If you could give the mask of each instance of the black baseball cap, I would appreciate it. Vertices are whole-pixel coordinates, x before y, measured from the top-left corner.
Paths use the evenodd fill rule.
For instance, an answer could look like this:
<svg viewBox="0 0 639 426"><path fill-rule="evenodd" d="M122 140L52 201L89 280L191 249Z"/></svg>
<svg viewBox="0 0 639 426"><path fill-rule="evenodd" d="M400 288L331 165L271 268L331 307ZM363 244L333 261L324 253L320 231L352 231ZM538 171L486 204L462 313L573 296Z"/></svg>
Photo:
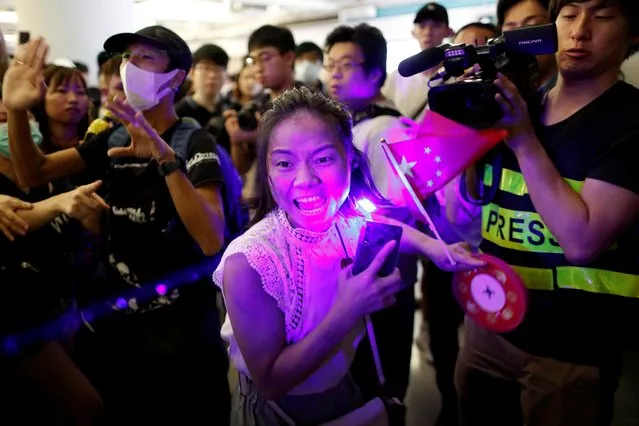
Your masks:
<svg viewBox="0 0 639 426"><path fill-rule="evenodd" d="M132 43L144 43L156 47L160 50L165 52L171 59L169 66L169 70L181 69L188 73L192 65L192 57L190 49L187 44L179 35L167 28L162 26L157 25L144 28L134 33L122 33L111 36L104 42L104 48L107 52L114 53L124 53Z"/></svg>
<svg viewBox="0 0 639 426"><path fill-rule="evenodd" d="M199 48L193 53L193 57L192 61L194 66L203 61L209 61L217 65L226 69L230 60L228 55L225 50L218 46L213 44L205 44Z"/></svg>
<svg viewBox="0 0 639 426"><path fill-rule="evenodd" d="M419 23L427 20L431 20L437 22L442 22L448 25L449 21L447 9L443 6L435 2L426 4L419 9L414 19L414 23Z"/></svg>

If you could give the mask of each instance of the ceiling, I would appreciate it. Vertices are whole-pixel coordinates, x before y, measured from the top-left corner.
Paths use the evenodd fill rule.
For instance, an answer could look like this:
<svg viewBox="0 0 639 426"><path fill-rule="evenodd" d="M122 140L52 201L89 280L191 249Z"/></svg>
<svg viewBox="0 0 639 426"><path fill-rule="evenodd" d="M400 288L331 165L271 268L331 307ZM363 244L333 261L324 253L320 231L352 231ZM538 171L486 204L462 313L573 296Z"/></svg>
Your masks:
<svg viewBox="0 0 639 426"><path fill-rule="evenodd" d="M296 22L329 18L336 19L339 12L362 5L390 3L394 0L179 0L133 0L136 20L146 24L151 21L165 25L173 29L187 39L208 39L212 37L223 38L243 35L245 28L254 28L265 23L280 24L290 24ZM0 28L3 32L8 43L12 44L17 32L14 0L0 0ZM84 0L88 1L110 1L108 0ZM403 0L411 3L416 0Z"/></svg>
<svg viewBox="0 0 639 426"><path fill-rule="evenodd" d="M197 45L210 40L232 40L247 37L253 29L265 24L272 24L293 26L303 24L307 25L326 21L357 22L367 21L381 15L388 16L414 13L426 0L177 0L132 0L134 4L134 14L135 28L155 24L165 25L180 34L191 45ZM4 34L10 51L15 45L17 34L17 17L13 8L14 0L0 0L0 29ZM495 0L438 0L448 8L494 3ZM109 2L109 0L82 0L95 2L100 1Z"/></svg>

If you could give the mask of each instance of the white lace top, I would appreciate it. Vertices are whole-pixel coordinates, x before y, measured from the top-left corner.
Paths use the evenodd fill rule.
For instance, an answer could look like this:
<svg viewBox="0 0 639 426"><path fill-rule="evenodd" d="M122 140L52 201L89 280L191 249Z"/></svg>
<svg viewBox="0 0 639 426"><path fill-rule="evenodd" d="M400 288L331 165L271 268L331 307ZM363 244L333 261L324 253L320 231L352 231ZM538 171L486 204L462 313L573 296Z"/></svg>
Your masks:
<svg viewBox="0 0 639 426"><path fill-rule="evenodd" d="M284 211L280 209L270 214L229 245L213 275L214 283L222 288L224 267L228 256L242 252L250 265L260 275L264 291L276 300L278 307L284 312L287 344L291 344L301 340L320 323L328 313L334 301L341 261L346 256L336 228L338 228L350 257L354 257L360 231L365 222L363 218L351 218L337 217L332 227L326 233L317 233L291 226ZM303 383L289 394L307 394L321 392L337 385L349 369L356 348L363 335L363 322L344 341L337 353ZM227 315L222 331L222 337L230 343L229 352L231 360L239 371L248 376L249 372L234 339L231 321Z"/></svg>

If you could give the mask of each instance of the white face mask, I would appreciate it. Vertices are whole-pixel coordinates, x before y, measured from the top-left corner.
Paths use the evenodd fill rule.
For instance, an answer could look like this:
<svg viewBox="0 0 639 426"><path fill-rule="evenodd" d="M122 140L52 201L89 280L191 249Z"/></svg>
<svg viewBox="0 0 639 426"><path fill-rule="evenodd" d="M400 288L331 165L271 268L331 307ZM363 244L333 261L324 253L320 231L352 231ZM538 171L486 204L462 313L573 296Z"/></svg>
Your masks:
<svg viewBox="0 0 639 426"><path fill-rule="evenodd" d="M120 74L127 101L132 107L139 111L145 111L155 106L168 94L174 90L169 85L160 91L159 89L175 77L179 71L179 68L170 72L160 74L140 69L130 62L124 62L120 69Z"/></svg>
<svg viewBox="0 0 639 426"><path fill-rule="evenodd" d="M234 86L234 84L230 82L227 82L223 84L220 90L220 95L223 97L228 97L233 90Z"/></svg>
<svg viewBox="0 0 639 426"><path fill-rule="evenodd" d="M307 84L311 84L316 82L322 68L321 64L317 62L312 62L304 60L295 64L295 79L300 82Z"/></svg>
<svg viewBox="0 0 639 426"><path fill-rule="evenodd" d="M252 85L250 93L250 96L255 97L262 93L263 89L263 87L261 84L257 83L253 84L255 85Z"/></svg>

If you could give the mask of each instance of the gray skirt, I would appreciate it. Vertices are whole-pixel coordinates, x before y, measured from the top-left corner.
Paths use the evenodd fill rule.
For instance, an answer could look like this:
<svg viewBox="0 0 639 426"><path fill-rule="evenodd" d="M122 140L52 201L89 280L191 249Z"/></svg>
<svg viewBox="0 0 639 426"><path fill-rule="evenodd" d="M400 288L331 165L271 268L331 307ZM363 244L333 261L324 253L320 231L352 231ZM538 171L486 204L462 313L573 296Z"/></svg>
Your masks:
<svg viewBox="0 0 639 426"><path fill-rule="evenodd" d="M347 374L336 386L321 393L305 395L287 395L275 403L282 410L294 421L296 426L316 426L340 417L362 406L364 402L361 393L351 376ZM232 397L231 426L286 426L287 424L275 411L267 401L260 393L255 384L248 378L240 373L238 386Z"/></svg>

